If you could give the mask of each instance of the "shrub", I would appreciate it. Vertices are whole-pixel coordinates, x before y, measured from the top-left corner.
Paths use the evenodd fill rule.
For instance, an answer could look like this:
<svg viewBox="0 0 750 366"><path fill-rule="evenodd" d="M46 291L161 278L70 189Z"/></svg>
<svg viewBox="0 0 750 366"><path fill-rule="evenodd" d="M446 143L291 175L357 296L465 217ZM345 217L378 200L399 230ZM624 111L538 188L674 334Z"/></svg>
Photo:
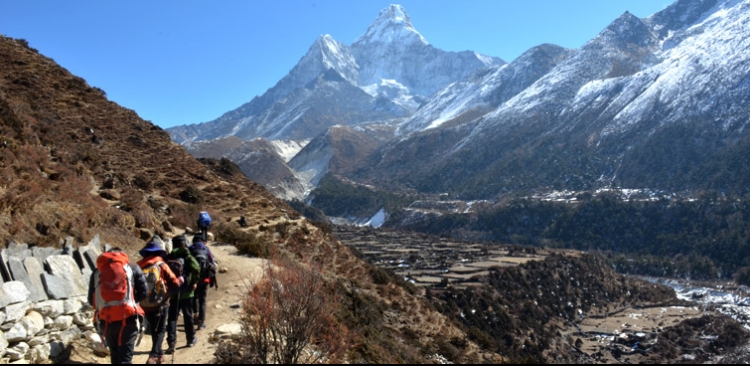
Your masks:
<svg viewBox="0 0 750 366"><path fill-rule="evenodd" d="M246 255L263 258L268 258L271 253L271 248L267 242L252 233L239 229L228 223L223 222L216 225L214 231L216 236L216 240L234 245L238 249L239 253Z"/></svg>
<svg viewBox="0 0 750 366"><path fill-rule="evenodd" d="M323 277L319 270L306 268L299 264L287 261L267 266L264 278L251 289L245 299L243 316L244 338L240 343L246 346L240 359L244 362L288 364L334 362L345 352L345 331L333 320L334 305L328 298ZM302 352L309 349L313 352Z"/></svg>
<svg viewBox="0 0 750 366"><path fill-rule="evenodd" d="M179 195L179 197L183 202L199 205L203 202L204 198L203 192L199 189L193 186L187 186Z"/></svg>

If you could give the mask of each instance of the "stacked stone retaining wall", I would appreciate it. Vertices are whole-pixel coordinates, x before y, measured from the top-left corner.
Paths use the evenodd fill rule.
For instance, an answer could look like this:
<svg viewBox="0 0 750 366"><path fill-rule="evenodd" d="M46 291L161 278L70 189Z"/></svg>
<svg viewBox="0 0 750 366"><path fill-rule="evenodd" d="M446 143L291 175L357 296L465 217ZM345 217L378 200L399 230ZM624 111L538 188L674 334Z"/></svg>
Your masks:
<svg viewBox="0 0 750 366"><path fill-rule="evenodd" d="M95 266L96 259L103 251L98 235L88 245L75 247L74 239L69 237L62 241L62 249L36 247L30 248L25 244L10 243L6 249L0 250L0 271L2 282L0 286L0 363L44 363L59 357L72 342L84 336L96 345L98 336L93 323L93 310L87 302L88 285L90 276Z"/></svg>

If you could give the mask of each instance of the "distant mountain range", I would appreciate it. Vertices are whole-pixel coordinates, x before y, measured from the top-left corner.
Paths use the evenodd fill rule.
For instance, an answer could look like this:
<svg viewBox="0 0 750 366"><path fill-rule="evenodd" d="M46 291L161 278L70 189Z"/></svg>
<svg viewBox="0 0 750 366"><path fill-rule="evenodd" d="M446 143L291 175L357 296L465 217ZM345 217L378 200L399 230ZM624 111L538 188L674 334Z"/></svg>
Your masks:
<svg viewBox="0 0 750 366"><path fill-rule="evenodd" d="M320 37L290 73L261 96L211 122L168 129L173 140L188 146L196 141L232 136L247 140L256 138L308 141L330 135L332 126L348 126L349 134L307 148L292 169L303 187L312 188L325 172L390 191L409 189L427 193L445 193L457 199L492 199L507 193L535 190L585 190L616 187L691 192L707 189L742 193L750 189L750 140L746 131L750 115L750 26L750 0L680 0L644 20L626 12L579 49L567 49L548 44L534 47L510 63L469 51L458 53L442 51L428 44L412 25L402 6L392 5L382 11L363 36L347 47L328 36ZM328 164L338 154L345 162L330 170ZM305 197L305 192L285 192L286 197ZM345 140L351 145L347 152L339 149ZM373 139L354 137L363 132Z"/></svg>

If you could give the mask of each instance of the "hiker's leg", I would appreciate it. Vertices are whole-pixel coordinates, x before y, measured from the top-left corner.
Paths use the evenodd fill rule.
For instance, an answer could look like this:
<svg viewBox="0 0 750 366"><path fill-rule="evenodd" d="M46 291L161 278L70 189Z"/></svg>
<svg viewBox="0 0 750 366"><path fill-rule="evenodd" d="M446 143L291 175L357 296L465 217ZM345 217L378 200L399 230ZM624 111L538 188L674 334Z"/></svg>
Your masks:
<svg viewBox="0 0 750 366"><path fill-rule="evenodd" d="M185 299L180 302L180 306L182 313L184 321L185 328L185 332L188 343L191 343L195 335L194 323L193 319L192 306L192 298Z"/></svg>
<svg viewBox="0 0 750 366"><path fill-rule="evenodd" d="M195 311L197 308L198 316L198 325L202 325L205 321L206 315L206 305L207 289L208 287L206 283L202 282L198 284L194 293L194 301L197 306L193 307Z"/></svg>
<svg viewBox="0 0 750 366"><path fill-rule="evenodd" d="M163 345L164 337L168 320L169 307L166 307L157 311L150 312L146 314L148 322L151 326L152 348L150 352L150 356L155 357L163 355Z"/></svg>
<svg viewBox="0 0 750 366"><path fill-rule="evenodd" d="M176 334L177 322L179 317L180 307L180 303L179 298L175 296L170 299L170 306L168 311L167 332L167 342L169 345L176 346Z"/></svg>
<svg viewBox="0 0 750 366"><path fill-rule="evenodd" d="M202 227L201 230L202 237L204 241L204 243L207 243L208 239L207 235L208 229L207 227Z"/></svg>
<svg viewBox="0 0 750 366"><path fill-rule="evenodd" d="M124 327L122 321L116 321L109 323L106 327L106 340L110 353L110 359L112 364L126 364L131 363L134 352L134 348L138 333L138 328L136 325L136 316L127 319Z"/></svg>
<svg viewBox="0 0 750 366"><path fill-rule="evenodd" d="M126 324L122 332L122 343L120 349L120 362L124 364L131 364L134 354L135 344L137 340L139 329L137 322L137 316L133 316L127 319Z"/></svg>
<svg viewBox="0 0 750 366"><path fill-rule="evenodd" d="M121 327L121 323L116 322L110 323L106 323L102 321L100 323L100 328L104 334L104 339L110 354L110 360L111 364L116 364L120 363L120 355L118 343L118 339L119 331Z"/></svg>

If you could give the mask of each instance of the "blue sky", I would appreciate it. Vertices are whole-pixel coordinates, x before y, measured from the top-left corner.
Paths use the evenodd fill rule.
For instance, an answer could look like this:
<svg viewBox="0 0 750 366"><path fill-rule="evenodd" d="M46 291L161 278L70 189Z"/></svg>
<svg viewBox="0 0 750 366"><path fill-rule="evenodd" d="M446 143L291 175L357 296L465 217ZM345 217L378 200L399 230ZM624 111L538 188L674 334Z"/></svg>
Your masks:
<svg viewBox="0 0 750 366"><path fill-rule="evenodd" d="M669 5L669 0L389 0L224 0L220 1L148 0L1 0L0 5L0 35L26 39L32 47L89 83L104 90L110 100L135 111L143 118L163 127L210 121L262 94L290 71L318 36L328 34L348 45L365 32L380 11L391 3L401 4L409 15L414 26L433 46L448 51L470 50L511 61L530 48L545 43L577 49L626 11L644 19Z"/></svg>

